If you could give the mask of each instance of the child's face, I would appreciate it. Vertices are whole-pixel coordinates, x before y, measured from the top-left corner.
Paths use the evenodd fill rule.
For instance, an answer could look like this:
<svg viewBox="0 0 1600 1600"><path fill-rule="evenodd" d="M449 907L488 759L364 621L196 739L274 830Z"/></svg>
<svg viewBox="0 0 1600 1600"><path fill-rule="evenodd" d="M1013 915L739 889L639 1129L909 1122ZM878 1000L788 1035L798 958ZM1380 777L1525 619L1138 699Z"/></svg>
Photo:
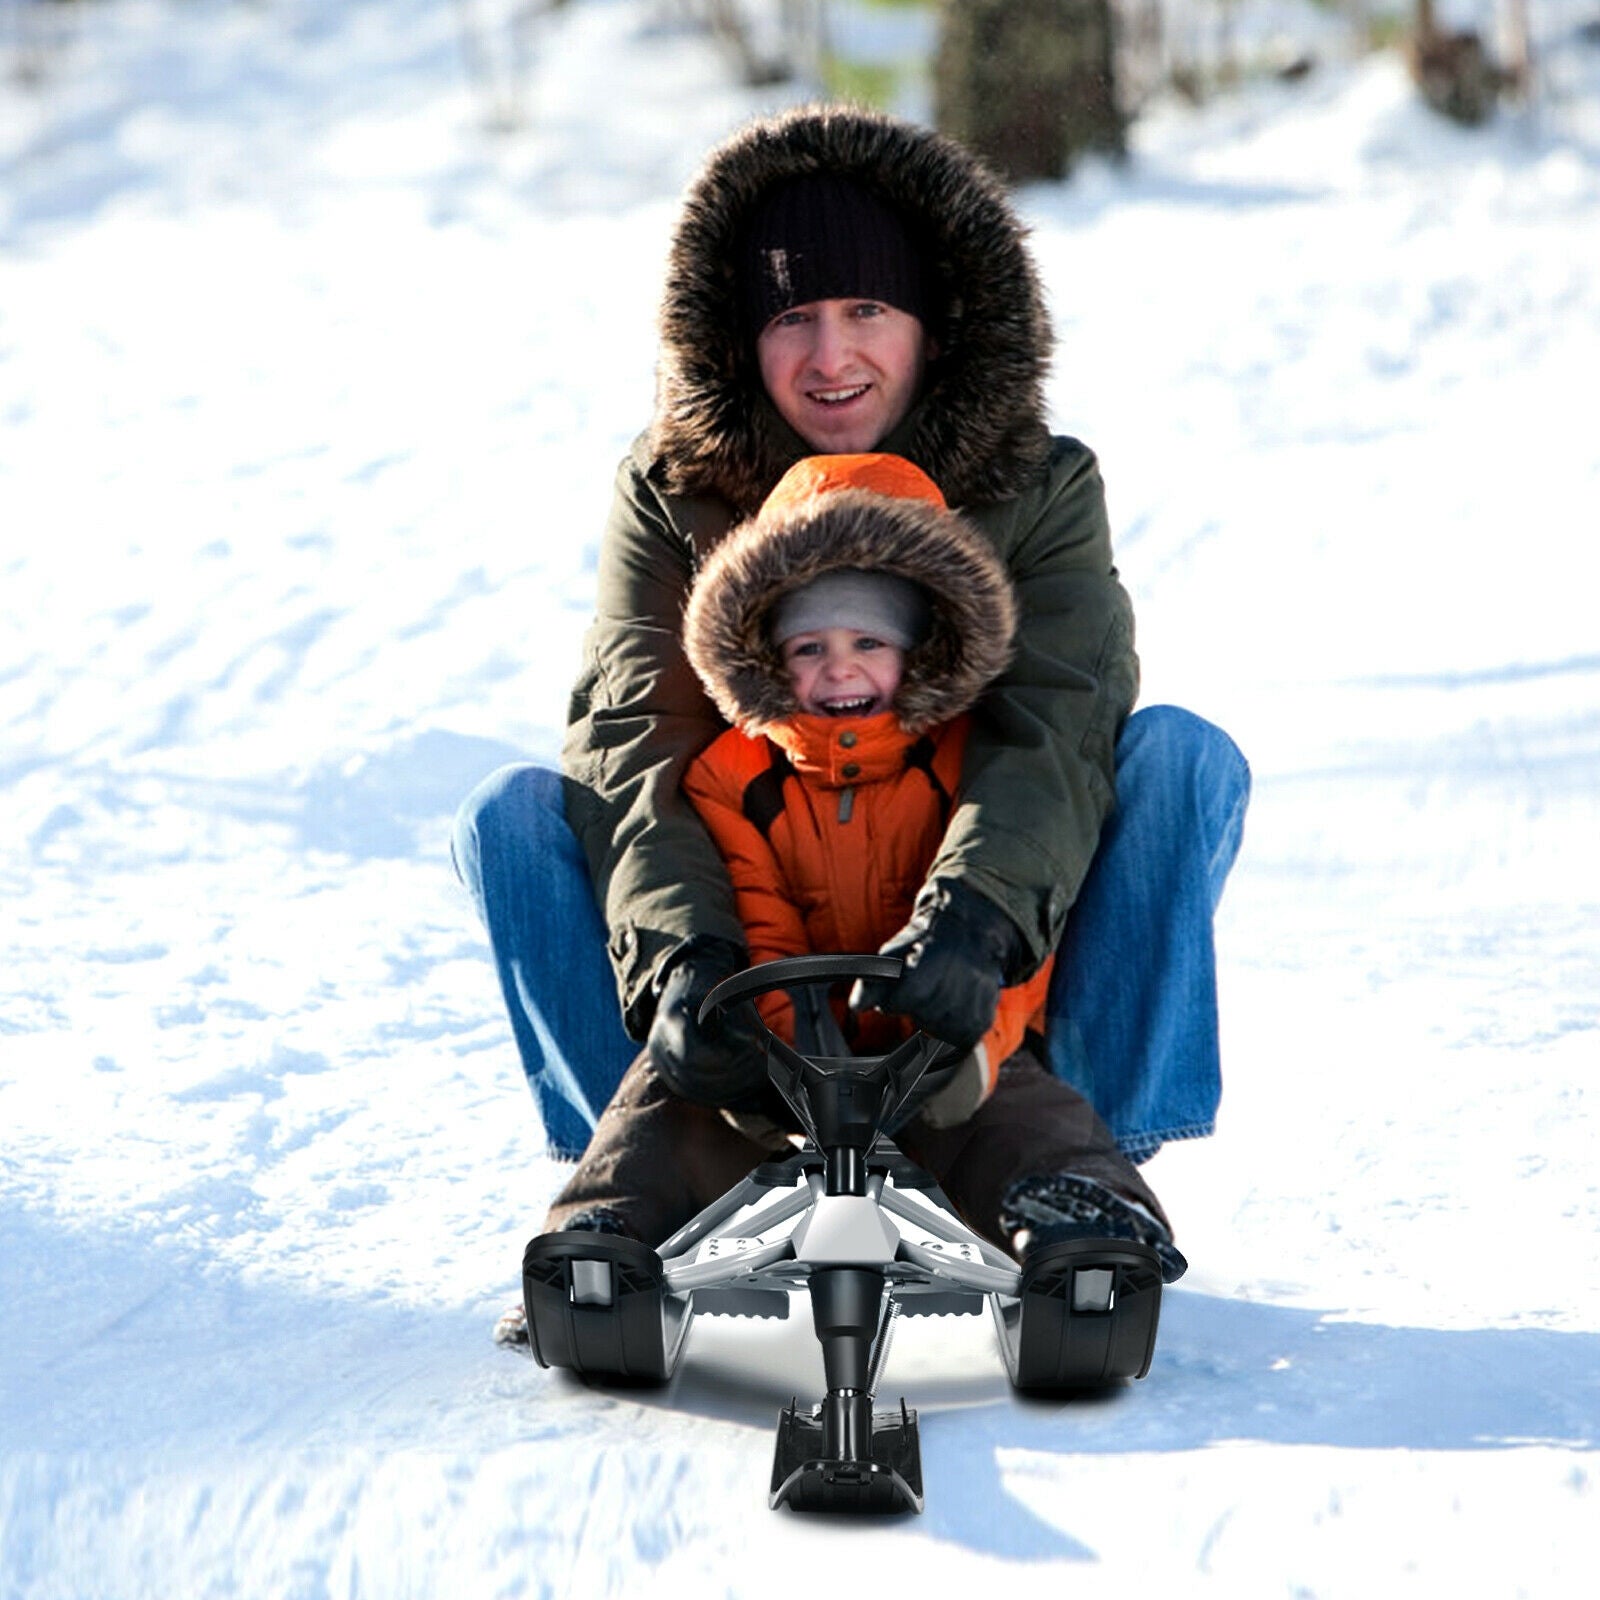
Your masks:
<svg viewBox="0 0 1600 1600"><path fill-rule="evenodd" d="M802 712L828 716L867 716L890 709L899 686L904 664L904 650L872 634L848 627L834 627L796 634L782 644L783 660Z"/></svg>

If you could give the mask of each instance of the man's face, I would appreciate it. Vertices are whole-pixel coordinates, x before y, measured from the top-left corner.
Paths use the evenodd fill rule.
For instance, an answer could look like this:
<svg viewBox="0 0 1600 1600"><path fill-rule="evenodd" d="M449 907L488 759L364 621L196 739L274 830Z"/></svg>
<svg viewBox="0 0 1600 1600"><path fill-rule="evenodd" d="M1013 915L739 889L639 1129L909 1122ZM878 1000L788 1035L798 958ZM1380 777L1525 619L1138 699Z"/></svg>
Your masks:
<svg viewBox="0 0 1600 1600"><path fill-rule="evenodd" d="M757 355L764 386L783 418L818 453L829 454L866 452L875 449L909 411L917 393L929 352L922 324L916 317L875 300L829 299L796 306L772 318L757 337Z"/></svg>

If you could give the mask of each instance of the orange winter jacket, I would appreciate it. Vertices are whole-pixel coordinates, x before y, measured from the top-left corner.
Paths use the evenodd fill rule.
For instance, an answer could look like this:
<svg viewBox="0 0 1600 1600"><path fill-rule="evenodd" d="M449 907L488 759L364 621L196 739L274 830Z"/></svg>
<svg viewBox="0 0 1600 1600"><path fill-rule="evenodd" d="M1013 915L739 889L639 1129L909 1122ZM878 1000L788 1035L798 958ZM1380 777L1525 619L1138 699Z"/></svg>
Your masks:
<svg viewBox="0 0 1600 1600"><path fill-rule="evenodd" d="M808 953L875 951L904 925L944 836L960 772L969 719L963 714L916 737L904 731L893 711L864 718L836 718L798 714L769 727L765 738L730 728L693 761L683 784L726 861L753 963ZM1043 1031L1043 1006L1053 961L1048 960L1028 981L1003 991L996 1019L981 1044L990 1090L1002 1062L1019 1047L1027 1027ZM854 1049L863 1054L882 1053L908 1035L910 1023L874 1012L855 1018L836 1000L835 1013ZM758 1002L770 1027L792 1041L795 1029L790 1001L780 992Z"/></svg>

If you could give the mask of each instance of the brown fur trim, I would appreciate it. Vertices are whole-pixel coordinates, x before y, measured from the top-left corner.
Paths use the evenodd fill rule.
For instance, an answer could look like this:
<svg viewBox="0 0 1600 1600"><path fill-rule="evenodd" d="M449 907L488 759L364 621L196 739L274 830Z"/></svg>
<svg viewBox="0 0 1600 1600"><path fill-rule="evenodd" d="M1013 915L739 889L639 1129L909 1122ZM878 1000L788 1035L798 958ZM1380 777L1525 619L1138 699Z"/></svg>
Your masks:
<svg viewBox="0 0 1600 1600"><path fill-rule="evenodd" d="M733 531L707 561L687 602L685 652L725 719L756 735L799 711L780 655L768 636L768 618L781 597L828 571L855 568L893 573L919 583L929 594L933 614L929 637L908 650L896 706L902 727L916 735L967 710L1009 663L1016 622L1016 599L1004 566L983 534L956 513L922 502L848 489L781 515L764 514Z"/></svg>
<svg viewBox="0 0 1600 1600"><path fill-rule="evenodd" d="M659 321L661 345L652 444L663 485L672 493L717 495L745 516L754 512L785 469L810 450L781 419L761 385L752 331L742 325L738 276L743 230L759 196L776 181L826 169L849 176L896 208L927 252L943 303L931 331L939 345L906 439L894 446L930 473L953 505L988 503L1015 494L1041 474L1049 447L1042 391L1051 345L1049 323L1022 227L999 180L957 143L923 128L856 108L806 107L749 125L714 150L686 193L670 251Z"/></svg>

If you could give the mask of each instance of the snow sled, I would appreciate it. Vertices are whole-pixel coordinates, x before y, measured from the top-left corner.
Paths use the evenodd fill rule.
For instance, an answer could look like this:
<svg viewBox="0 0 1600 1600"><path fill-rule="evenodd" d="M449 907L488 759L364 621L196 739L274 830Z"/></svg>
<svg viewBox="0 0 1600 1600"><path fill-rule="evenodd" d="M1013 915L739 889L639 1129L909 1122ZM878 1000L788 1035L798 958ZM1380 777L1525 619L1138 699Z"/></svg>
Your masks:
<svg viewBox="0 0 1600 1600"><path fill-rule="evenodd" d="M1155 1250L1134 1242L1077 1238L1044 1247L1019 1263L967 1228L930 1177L901 1154L883 1131L946 1047L920 1031L883 1057L803 1055L764 1026L749 1001L774 990L793 989L798 1003L809 986L900 974L897 957L818 954L769 962L730 977L708 995L700 1016L740 1003L759 1024L769 1076L804 1128L805 1142L792 1156L765 1162L655 1250L633 1239L582 1231L547 1233L531 1239L524 1256L524 1294L531 1348L537 1360L600 1382L663 1383L673 1375L694 1315L788 1316L791 1292L808 1293L828 1391L816 1406L792 1403L780 1414L768 1503L801 1511L897 1512L922 1509L924 1500L916 1410L875 1411L874 1401L897 1315L979 1314L987 1298L1010 1382L1022 1392L1080 1391L1146 1375L1155 1345L1162 1280Z"/></svg>

